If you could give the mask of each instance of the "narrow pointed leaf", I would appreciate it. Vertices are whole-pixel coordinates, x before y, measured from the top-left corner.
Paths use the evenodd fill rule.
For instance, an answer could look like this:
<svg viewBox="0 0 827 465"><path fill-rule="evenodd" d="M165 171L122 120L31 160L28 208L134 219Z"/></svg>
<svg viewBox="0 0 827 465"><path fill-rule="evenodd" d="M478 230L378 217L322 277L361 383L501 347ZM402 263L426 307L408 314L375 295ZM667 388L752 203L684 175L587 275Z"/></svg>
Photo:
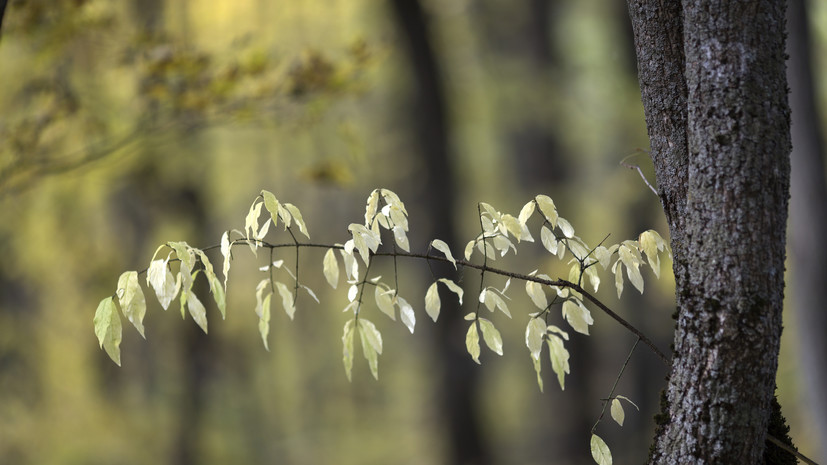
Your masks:
<svg viewBox="0 0 827 465"><path fill-rule="evenodd" d="M440 278L438 281L446 285L449 290L454 293L458 296L459 304L462 305L464 292L462 288L456 284L452 280L445 278Z"/></svg>
<svg viewBox="0 0 827 465"><path fill-rule="evenodd" d="M416 320L414 312L412 307L404 298L397 296L396 299L400 312L400 318L404 325L405 324L411 333L413 333L415 328Z"/></svg>
<svg viewBox="0 0 827 465"><path fill-rule="evenodd" d="M431 246L436 249L443 253L448 260L454 265L455 269L457 268L456 261L452 255L448 245L443 240L435 239L431 242Z"/></svg>
<svg viewBox="0 0 827 465"><path fill-rule="evenodd" d="M331 247L325 254L323 261L323 273L327 281L334 290L337 286L339 277L339 271L338 262L336 258L334 250Z"/></svg>
<svg viewBox="0 0 827 465"><path fill-rule="evenodd" d="M375 288L375 300L378 308L385 314L389 316L392 320L396 320L395 313L394 302L391 290L386 290L378 284Z"/></svg>
<svg viewBox="0 0 827 465"><path fill-rule="evenodd" d="M352 381L352 371L354 355L354 319L350 319L345 324L343 330L342 342L343 344L343 362L347 377L349 381Z"/></svg>
<svg viewBox="0 0 827 465"><path fill-rule="evenodd" d="M569 352L564 346L562 338L551 336L547 340L551 362L552 362L552 369L557 375L561 390L564 390L565 386L565 375L570 372L569 361Z"/></svg>
<svg viewBox="0 0 827 465"><path fill-rule="evenodd" d="M467 332L466 337L466 347L468 352L476 363L480 364L479 358L480 354L479 335L477 330L477 326L476 322L472 322Z"/></svg>
<svg viewBox="0 0 827 465"><path fill-rule="evenodd" d="M590 442L590 447L593 458L598 465L612 465L612 455L606 443L600 437L595 434L592 434Z"/></svg>
<svg viewBox="0 0 827 465"><path fill-rule="evenodd" d="M526 345L529 349L532 357L536 360L540 359L540 354L542 350L542 346L547 330L547 325L541 318L531 318L526 329Z"/></svg>
<svg viewBox="0 0 827 465"><path fill-rule="evenodd" d="M96 311L93 321L95 329L95 333L99 341L99 345L103 348L113 361L119 366L121 365L119 344L120 345L122 338L122 327L115 303L112 297L107 297L100 302Z"/></svg>
<svg viewBox="0 0 827 465"><path fill-rule="evenodd" d="M479 321L481 331L485 342L489 349L501 356L503 355L503 351L501 334L495 327L492 322L484 318L480 318Z"/></svg>
<svg viewBox="0 0 827 465"><path fill-rule="evenodd" d="M425 298L425 309L427 314L431 317L433 321L437 321L439 315L441 303L438 291L437 282L433 282L429 287L426 293Z"/></svg>
<svg viewBox="0 0 827 465"><path fill-rule="evenodd" d="M610 410L612 418L622 427L624 422L625 417L625 413L622 406L620 401L615 397L611 402L611 406Z"/></svg>
<svg viewBox="0 0 827 465"><path fill-rule="evenodd" d="M280 282L276 282L276 287L279 293L282 298L282 302L284 310L291 320L293 319L296 310L294 301L294 297L292 292L285 284Z"/></svg>
<svg viewBox="0 0 827 465"><path fill-rule="evenodd" d="M118 282L118 298L121 309L124 315L131 324L137 329L141 336L145 338L144 327L142 322L146 312L146 301L138 280L138 275L136 271L128 271L121 275Z"/></svg>

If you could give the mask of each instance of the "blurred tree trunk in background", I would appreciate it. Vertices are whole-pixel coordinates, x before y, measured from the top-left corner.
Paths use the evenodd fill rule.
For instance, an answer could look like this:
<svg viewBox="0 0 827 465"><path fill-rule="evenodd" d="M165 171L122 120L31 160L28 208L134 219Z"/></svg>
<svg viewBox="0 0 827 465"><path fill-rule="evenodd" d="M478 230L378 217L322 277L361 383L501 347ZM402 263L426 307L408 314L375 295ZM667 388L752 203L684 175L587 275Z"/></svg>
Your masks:
<svg viewBox="0 0 827 465"><path fill-rule="evenodd" d="M784 57L784 0L758 0L738 3L704 0L662 3L649 0L629 0L629 8L635 35L640 85L660 195L670 228L676 281L678 324L668 390L669 418L658 427L651 463L762 463L777 369L783 303L785 240L789 187L789 116Z"/></svg>
<svg viewBox="0 0 827 465"><path fill-rule="evenodd" d="M792 259L791 286L793 292L791 299L797 323L801 371L803 372L808 410L816 422L818 443L821 447L821 461L827 459L827 399L823 393L827 380L827 313L823 310L827 297L827 248L824 244L827 237L827 189L825 185L824 143L821 137L822 120L817 109L811 57L812 51L806 0L790 0L788 7L788 49L789 58L787 76L791 90L790 101L792 112L792 155L790 233Z"/></svg>
<svg viewBox="0 0 827 465"><path fill-rule="evenodd" d="M419 179L417 190L421 201L427 206L432 227L426 237L439 238L445 241L456 251L461 247L454 225L454 209L456 180L450 158L450 125L442 74L432 43L426 14L417 0L390 0L394 19L405 36L405 49L414 75L412 100L414 104L413 118L424 177ZM448 431L449 463L459 465L484 465L491 462L481 428L478 407L478 369L468 355L464 345L465 323L454 297L444 293L444 289L440 285L440 295L443 305L436 328L438 341L436 352L442 373L437 392L440 399L439 412L443 413Z"/></svg>

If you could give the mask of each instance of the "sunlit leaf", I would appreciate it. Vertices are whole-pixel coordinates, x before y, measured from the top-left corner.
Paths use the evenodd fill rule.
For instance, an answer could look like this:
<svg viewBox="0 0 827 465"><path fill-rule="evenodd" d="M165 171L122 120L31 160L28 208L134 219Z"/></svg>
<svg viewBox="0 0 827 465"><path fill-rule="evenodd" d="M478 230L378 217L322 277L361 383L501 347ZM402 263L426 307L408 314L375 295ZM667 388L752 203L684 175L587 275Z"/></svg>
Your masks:
<svg viewBox="0 0 827 465"><path fill-rule="evenodd" d="M364 333L366 341L367 341L376 353L381 354L383 350L383 345L382 336L373 323L361 317L358 321L360 332Z"/></svg>
<svg viewBox="0 0 827 465"><path fill-rule="evenodd" d="M620 400L614 397L611 402L611 406L610 410L612 418L622 427L624 422L625 417L625 413L622 406Z"/></svg>
<svg viewBox="0 0 827 465"><path fill-rule="evenodd" d="M168 244L175 252L177 257L181 262L181 272L191 273L195 264L195 256L190 246L185 242L169 242Z"/></svg>
<svg viewBox="0 0 827 465"><path fill-rule="evenodd" d="M636 287L641 294L643 293L644 287L643 279L639 269L640 262L639 257L635 255L636 249L631 248L624 244L620 247L618 252L620 259L626 267L627 274L631 283Z"/></svg>
<svg viewBox="0 0 827 465"><path fill-rule="evenodd" d="M534 200L532 200L525 204L518 215L518 219L520 223L525 224L529 219L532 215L534 213L536 204Z"/></svg>
<svg viewBox="0 0 827 465"><path fill-rule="evenodd" d="M272 294L268 292L269 286L269 279L264 279L257 284L256 295L256 307L255 311L259 319L258 327L265 349L269 351L269 349L267 337L269 333L270 311L270 301Z"/></svg>
<svg viewBox="0 0 827 465"><path fill-rule="evenodd" d="M449 261L454 265L455 269L457 268L456 262L450 250L448 245L443 241L438 239L434 239L431 243L432 247L442 252Z"/></svg>
<svg viewBox="0 0 827 465"><path fill-rule="evenodd" d="M359 320L357 323L359 329L360 339L362 344L363 354L368 362L372 374L378 381L378 356L380 352L376 350L375 346L371 340L371 338L376 336L372 335L370 330L365 328L363 322L367 320ZM375 329L369 321L368 323L375 332Z"/></svg>
<svg viewBox="0 0 827 465"><path fill-rule="evenodd" d="M245 220L245 230L247 239L255 239L258 235L258 219L260 215L261 209L263 204L257 199L253 202Z"/></svg>
<svg viewBox="0 0 827 465"><path fill-rule="evenodd" d="M495 327L492 322L484 318L479 318L479 322L484 341L489 348L491 350L499 355L503 355L502 340L500 332Z"/></svg>
<svg viewBox="0 0 827 465"><path fill-rule="evenodd" d="M612 455L606 443L600 437L595 434L592 434L590 442L591 453L593 458L598 465L612 465Z"/></svg>
<svg viewBox="0 0 827 465"><path fill-rule="evenodd" d="M403 250L410 253L410 248L407 236L404 229L400 226L394 226L393 231L394 236L396 244Z"/></svg>
<svg viewBox="0 0 827 465"><path fill-rule="evenodd" d="M289 318L292 320L296 311L293 292L284 284L280 282L276 282L276 287L282 299L282 304L285 311Z"/></svg>
<svg viewBox="0 0 827 465"><path fill-rule="evenodd" d="M464 292L463 289L456 284L452 280L445 278L440 278L438 281L446 285L449 290L454 293L458 296L459 304L462 305L463 301L463 296Z"/></svg>
<svg viewBox="0 0 827 465"><path fill-rule="evenodd" d="M501 219L502 223L510 234L519 241L521 240L522 236L523 224L516 218L508 214L504 214Z"/></svg>
<svg viewBox="0 0 827 465"><path fill-rule="evenodd" d="M623 281L623 277L622 272L623 266L621 261L617 260L613 266L612 271L615 275L615 283L617 291L618 298L620 298L624 287Z"/></svg>
<svg viewBox="0 0 827 465"><path fill-rule="evenodd" d="M293 219L298 226L300 230L308 239L310 238L309 233L306 226L301 213L298 208L294 205L289 203L285 203L284 206L290 213Z"/></svg>
<svg viewBox="0 0 827 465"><path fill-rule="evenodd" d="M348 296L347 296L349 301L352 302L355 300L358 294L358 287L356 284L352 284L349 288L348 292Z"/></svg>
<svg viewBox="0 0 827 465"><path fill-rule="evenodd" d="M474 246L476 242L476 241L473 240L468 242L465 248L464 252L464 256L466 261L470 260L471 254L472 256Z"/></svg>
<svg viewBox="0 0 827 465"><path fill-rule="evenodd" d="M230 249L231 245L229 239L229 232L225 231L221 237L220 248L221 252L223 256L223 264L224 286L225 291L226 291L231 258Z"/></svg>
<svg viewBox="0 0 827 465"><path fill-rule="evenodd" d="M412 306L403 298L397 295L396 302L399 307L400 313L400 318L404 325L405 324L411 333L413 333L415 328L416 320L414 312Z"/></svg>
<svg viewBox="0 0 827 465"><path fill-rule="evenodd" d="M194 293L191 290L181 291L187 294L186 300L189 313L193 319L204 332L205 334L208 333L208 326L205 307Z"/></svg>
<svg viewBox="0 0 827 465"><path fill-rule="evenodd" d="M396 320L395 313L393 295L393 290L386 290L377 285L375 288L375 300L378 308L384 313L389 316L392 320Z"/></svg>
<svg viewBox="0 0 827 465"><path fill-rule="evenodd" d="M544 247L552 254L557 254L558 242L551 230L545 226L541 226L541 241Z"/></svg>
<svg viewBox="0 0 827 465"><path fill-rule="evenodd" d="M612 254L606 247L602 246L597 246L594 251L594 255L596 259L597 259L604 270L608 269L609 265L611 264L611 260Z"/></svg>
<svg viewBox="0 0 827 465"><path fill-rule="evenodd" d="M558 217L557 221L557 225L563 233L565 237L570 238L574 237L574 229L568 221L562 217Z"/></svg>
<svg viewBox="0 0 827 465"><path fill-rule="evenodd" d="M543 195L537 195L535 199L541 211L547 220L551 223L552 227L556 227L558 219L557 211L553 201L550 197Z"/></svg>
<svg viewBox="0 0 827 465"><path fill-rule="evenodd" d="M343 330L342 342L343 344L343 362L347 377L349 381L352 381L352 371L354 355L354 319L350 319L345 324Z"/></svg>
<svg viewBox="0 0 827 465"><path fill-rule="evenodd" d="M591 285L594 291L597 292L600 284L600 279L598 274L594 266L589 266L591 267L586 268L585 273L588 278Z"/></svg>
<svg viewBox="0 0 827 465"><path fill-rule="evenodd" d="M433 321L437 320L439 315L441 303L438 291L437 282L433 282L429 287L426 293L425 298L425 309L427 314L431 317Z"/></svg>
<svg viewBox="0 0 827 465"><path fill-rule="evenodd" d="M537 381L540 391L543 392L543 382L541 374L541 367L542 363L540 359L538 358L531 357L537 377Z"/></svg>
<svg viewBox="0 0 827 465"><path fill-rule="evenodd" d="M100 302L97 308L93 321L96 335L99 341L99 345L103 348L113 361L119 366L121 365L119 344L120 345L122 338L122 327L115 303L112 297L107 297Z"/></svg>
<svg viewBox="0 0 827 465"><path fill-rule="evenodd" d="M274 226L278 226L278 215L281 204L271 192L264 190L261 193L262 198L263 196L265 209L270 213L272 222ZM258 215L255 216L258 218ZM260 206L259 209L260 212Z"/></svg>
<svg viewBox="0 0 827 465"><path fill-rule="evenodd" d="M565 331L554 325L548 325L548 326L547 330L551 333L557 334L565 340L569 340L569 334Z"/></svg>
<svg viewBox="0 0 827 465"><path fill-rule="evenodd" d="M527 326L525 338L526 340L526 345L530 351L532 356L535 360L539 359L542 350L542 346L547 330L547 325L541 318L531 318Z"/></svg>
<svg viewBox="0 0 827 465"><path fill-rule="evenodd" d="M528 295L532 301L539 309L544 310L548 305L547 298L541 284L531 281L526 281L526 291Z"/></svg>
<svg viewBox="0 0 827 465"><path fill-rule="evenodd" d="M378 207L379 197L379 189L374 189L369 196L367 200L366 206L365 217L365 225L369 227L371 223L376 215Z"/></svg>
<svg viewBox="0 0 827 465"><path fill-rule="evenodd" d="M335 289L337 287L339 276L339 270L338 263L336 259L334 249L330 248L325 254L323 261L323 273L330 286Z"/></svg>
<svg viewBox="0 0 827 465"><path fill-rule="evenodd" d="M476 322L472 322L467 332L466 337L466 347L468 352L476 363L480 364L479 358L480 354L479 335L477 330L477 326Z"/></svg>
<svg viewBox="0 0 827 465"><path fill-rule="evenodd" d="M467 321L474 321L476 318L476 314L475 312L471 312L462 317Z"/></svg>
<svg viewBox="0 0 827 465"><path fill-rule="evenodd" d="M137 329L141 336L145 338L144 327L142 322L146 312L146 301L138 280L138 273L134 271L123 272L119 279L117 295L122 312L127 319Z"/></svg>
<svg viewBox="0 0 827 465"><path fill-rule="evenodd" d="M359 268L358 263L352 253L347 251L347 245L350 244L352 249L353 243L350 239L345 245L345 249L340 251L344 263L344 267L348 280L356 280L358 277L358 270Z"/></svg>
<svg viewBox="0 0 827 465"><path fill-rule="evenodd" d="M152 287L163 309L167 310L171 302L176 295L178 290L175 279L172 274L167 265L168 259L153 260L150 265L147 272L147 284Z"/></svg>
<svg viewBox="0 0 827 465"><path fill-rule="evenodd" d="M580 301L576 302L572 300L568 300L562 304L562 314L571 327L578 332L587 335L589 334L589 325L593 324L593 319L588 309Z"/></svg>
<svg viewBox="0 0 827 465"><path fill-rule="evenodd" d="M562 391L565 387L565 375L570 372L569 361L570 356L568 351L564 346L563 340L560 337L553 336L546 338L553 370L557 376Z"/></svg>
<svg viewBox="0 0 827 465"><path fill-rule="evenodd" d="M617 395L616 398L619 399L624 400L628 402L633 406L639 411L640 410L638 406L632 401L627 397L622 395Z"/></svg>

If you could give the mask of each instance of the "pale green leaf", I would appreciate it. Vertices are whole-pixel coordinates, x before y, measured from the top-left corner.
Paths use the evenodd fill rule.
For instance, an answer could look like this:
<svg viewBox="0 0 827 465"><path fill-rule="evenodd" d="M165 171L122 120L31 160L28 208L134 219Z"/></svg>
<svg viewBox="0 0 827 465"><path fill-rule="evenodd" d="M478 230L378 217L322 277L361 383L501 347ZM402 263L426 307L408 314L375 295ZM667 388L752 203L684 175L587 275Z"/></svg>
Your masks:
<svg viewBox="0 0 827 465"><path fill-rule="evenodd" d="M365 217L365 225L370 226L373 220L377 213L378 208L379 196L379 189L374 189L369 196L367 200L366 206Z"/></svg>
<svg viewBox="0 0 827 465"><path fill-rule="evenodd" d="M348 280L356 280L358 276L359 265L352 253L345 250L340 250L343 259L344 267ZM346 248L349 243L352 247L353 242L349 240L345 245Z"/></svg>
<svg viewBox="0 0 827 465"><path fill-rule="evenodd" d="M376 353L381 354L383 350L383 345L382 336L373 323L363 318L359 318L358 323L360 332L364 334L365 339Z"/></svg>
<svg viewBox="0 0 827 465"><path fill-rule="evenodd" d="M301 213L298 208L294 205L289 203L285 203L284 206L290 213L292 215L293 219L298 226L300 230L308 239L310 238L309 233L306 226Z"/></svg>
<svg viewBox="0 0 827 465"><path fill-rule="evenodd" d="M185 242L171 242L167 244L175 251L177 257L181 262L181 272L191 273L195 264L195 256L191 247Z"/></svg>
<svg viewBox="0 0 827 465"><path fill-rule="evenodd" d="M622 395L617 395L616 398L619 399L624 400L628 402L635 407L638 411L640 410L638 406L632 401L627 397Z"/></svg>
<svg viewBox="0 0 827 465"><path fill-rule="evenodd" d="M476 313L474 312L470 312L464 316L464 320L468 321L472 321L476 319Z"/></svg>
<svg viewBox="0 0 827 465"><path fill-rule="evenodd" d="M644 287L643 279L639 269L640 259L635 252L638 252L625 244L619 248L619 255L620 259L626 267L627 274L631 283L636 287L641 294L643 293Z"/></svg>
<svg viewBox="0 0 827 465"><path fill-rule="evenodd" d="M537 381L540 391L543 392L543 382L541 374L541 367L542 363L540 359L538 358L531 357L537 377Z"/></svg>
<svg viewBox="0 0 827 465"><path fill-rule="evenodd" d="M510 234L519 241L520 241L522 237L523 225L518 219L509 214L503 214L501 220L501 222L505 227Z"/></svg>
<svg viewBox="0 0 827 465"><path fill-rule="evenodd" d="M466 347L468 352L476 363L480 364L479 358L480 354L479 335L477 330L477 326L476 322L472 322L467 332L466 337Z"/></svg>
<svg viewBox="0 0 827 465"><path fill-rule="evenodd" d="M271 192L262 189L261 194L264 200L264 205L267 211L270 213L272 222L274 226L278 226L278 215L281 204ZM258 218L258 215L255 216Z"/></svg>
<svg viewBox="0 0 827 465"><path fill-rule="evenodd" d="M261 210L263 204L257 199L253 203L245 219L245 233L247 239L255 239L258 235L258 220ZM254 245L250 247L255 251Z"/></svg>
<svg viewBox="0 0 827 465"><path fill-rule="evenodd" d="M612 269L615 275L615 283L617 291L618 298L620 298L624 287L623 281L623 277L622 272L623 266L621 261L617 260L613 266Z"/></svg>
<svg viewBox="0 0 827 465"><path fill-rule="evenodd" d="M558 251L558 242L551 230L545 226L541 226L541 241L543 245L551 254L556 255Z"/></svg>
<svg viewBox="0 0 827 465"><path fill-rule="evenodd" d="M591 285L594 291L597 292L599 287L600 282L600 278L596 270L595 266L591 266L585 269L585 273L588 278Z"/></svg>
<svg viewBox="0 0 827 465"><path fill-rule="evenodd" d="M545 217L553 227L557 227L558 215L553 201L550 197L543 195L537 195L535 199L541 211Z"/></svg>
<svg viewBox="0 0 827 465"><path fill-rule="evenodd" d="M397 296L396 298L396 302L399 307L400 313L400 318L404 325L405 324L411 333L415 333L414 332L416 321L415 315L412 307L404 298Z"/></svg>
<svg viewBox="0 0 827 465"><path fill-rule="evenodd" d="M223 264L224 286L225 292L227 287L228 275L230 268L231 255L230 252L231 245L229 239L229 232L225 231L221 238L220 247L221 252L223 256Z"/></svg>
<svg viewBox="0 0 827 465"><path fill-rule="evenodd" d="M343 362L347 377L349 381L352 381L352 371L354 355L354 330L353 328L355 320L350 318L345 324L343 330L342 342L343 344Z"/></svg>
<svg viewBox="0 0 827 465"><path fill-rule="evenodd" d="M204 332L206 334L208 331L208 325L206 315L206 310L204 306L195 294L190 290L184 290L182 294L186 293L187 295L186 300L189 313L193 319Z"/></svg>
<svg viewBox="0 0 827 465"><path fill-rule="evenodd" d="M449 261L454 265L455 269L457 268L456 262L450 250L448 245L443 241L438 239L434 239L431 243L432 247L442 252Z"/></svg>
<svg viewBox="0 0 827 465"><path fill-rule="evenodd" d="M396 244L403 250L410 253L410 247L408 239L404 229L400 226L394 226L393 231L394 236Z"/></svg>
<svg viewBox="0 0 827 465"><path fill-rule="evenodd" d="M163 309L167 310L171 302L177 293L178 289L176 285L176 281L167 265L168 259L164 260L161 259L152 261L148 269L147 276L147 284L152 287Z"/></svg>
<svg viewBox="0 0 827 465"><path fill-rule="evenodd" d="M548 305L547 298L541 284L531 281L526 281L526 291L528 295L536 306L542 310L544 310Z"/></svg>
<svg viewBox="0 0 827 465"><path fill-rule="evenodd" d="M612 465L612 455L606 443L600 437L595 434L592 434L590 442L591 453L593 458L598 465Z"/></svg>
<svg viewBox="0 0 827 465"><path fill-rule="evenodd" d="M221 284L216 275L213 274L210 283L210 288L217 306L221 314L223 319L226 319L226 298L225 291Z"/></svg>
<svg viewBox="0 0 827 465"><path fill-rule="evenodd" d="M121 364L119 347L122 339L122 326L113 297L107 297L100 302L97 308L93 321L96 335L99 341L99 344L119 367Z"/></svg>
<svg viewBox="0 0 827 465"><path fill-rule="evenodd" d="M334 249L330 248L325 254L323 261L323 273L330 286L335 289L337 286L339 278L339 269L337 259L336 260Z"/></svg>
<svg viewBox="0 0 827 465"><path fill-rule="evenodd" d="M526 345L530 351L532 356L535 360L539 359L542 350L542 346L547 330L547 325L541 318L531 318L527 326L525 335Z"/></svg>
<svg viewBox="0 0 827 465"><path fill-rule="evenodd" d="M429 287L426 293L425 298L425 309L427 314L431 317L433 321L437 320L439 315L441 303L438 291L437 282L433 282Z"/></svg>
<svg viewBox="0 0 827 465"><path fill-rule="evenodd" d="M468 242L465 248L464 252L464 256L466 261L470 260L471 256L472 255L474 246L476 242L477 241L473 240Z"/></svg>
<svg viewBox="0 0 827 465"><path fill-rule="evenodd" d="M397 205L392 205L389 210L389 216L392 222L394 227L398 226L404 230L404 231L408 231L408 222L405 214Z"/></svg>
<svg viewBox="0 0 827 465"><path fill-rule="evenodd" d="M562 391L565 387L565 375L570 373L569 360L570 355L568 351L564 346L563 340L560 337L552 336L547 339L548 347L553 370L557 376Z"/></svg>
<svg viewBox="0 0 827 465"><path fill-rule="evenodd" d="M568 221L562 217L558 217L557 221L557 225L563 233L565 237L570 238L574 237L574 229Z"/></svg>
<svg viewBox="0 0 827 465"><path fill-rule="evenodd" d="M353 302L356 298L357 297L359 288L356 284L352 284L349 288L348 293L348 301Z"/></svg>
<svg viewBox="0 0 827 465"><path fill-rule="evenodd" d="M525 204L518 215L518 219L520 223L524 225L529 219L535 211L536 202L532 200Z"/></svg>
<svg viewBox="0 0 827 465"><path fill-rule="evenodd" d="M292 320L296 311L293 294L289 288L285 284L280 282L276 282L276 287L282 299L282 304L285 311L289 318Z"/></svg>
<svg viewBox="0 0 827 465"><path fill-rule="evenodd" d="M562 312L563 316L572 328L578 332L587 335L589 334L589 325L593 324L593 319L588 309L580 302L576 302L572 300L568 300L562 304Z"/></svg>
<svg viewBox="0 0 827 465"><path fill-rule="evenodd" d="M579 285L580 284L580 263L576 261L571 267L569 273L568 280Z"/></svg>
<svg viewBox="0 0 827 465"><path fill-rule="evenodd" d="M360 323L363 320L359 320L357 324L359 328L359 332L364 356L368 362L372 374L378 381L378 353L369 339L369 334Z"/></svg>
<svg viewBox="0 0 827 465"><path fill-rule="evenodd" d="M568 341L569 339L569 334L565 331L554 325L549 325L547 329L551 333L557 334L565 340Z"/></svg>
<svg viewBox="0 0 827 465"><path fill-rule="evenodd" d="M611 407L610 409L611 415L615 422L622 427L624 422L625 417L625 413L622 406L620 401L616 397L611 402Z"/></svg>
<svg viewBox="0 0 827 465"><path fill-rule="evenodd" d="M479 321L481 331L485 342L489 349L501 356L503 355L503 351L501 334L495 327L492 322L484 318L480 318Z"/></svg>
<svg viewBox="0 0 827 465"><path fill-rule="evenodd" d="M608 268L611 263L612 252L604 246L597 246L594 251L594 255L596 259L597 259L604 270L608 269Z"/></svg>
<svg viewBox="0 0 827 465"><path fill-rule="evenodd" d="M451 292L455 293L458 297L459 304L462 305L464 292L463 289L456 284L452 280L445 278L441 278L437 281L444 283Z"/></svg>
<svg viewBox="0 0 827 465"><path fill-rule="evenodd" d="M386 290L378 285L375 288L375 300L378 308L393 320L395 320L395 313L393 296L394 292L391 290Z"/></svg>
<svg viewBox="0 0 827 465"><path fill-rule="evenodd" d="M124 273L119 277L117 295L122 312L127 319L137 329L141 336L145 338L144 327L142 322L146 312L146 301L138 280L138 275L136 271L129 271Z"/></svg>

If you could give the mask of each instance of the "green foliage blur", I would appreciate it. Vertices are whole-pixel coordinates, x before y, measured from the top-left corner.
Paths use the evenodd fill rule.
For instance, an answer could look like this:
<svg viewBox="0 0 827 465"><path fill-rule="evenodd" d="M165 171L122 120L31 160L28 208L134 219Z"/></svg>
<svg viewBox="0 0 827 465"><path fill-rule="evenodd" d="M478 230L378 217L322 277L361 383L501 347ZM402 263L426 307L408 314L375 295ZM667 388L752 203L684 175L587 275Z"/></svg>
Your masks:
<svg viewBox="0 0 827 465"><path fill-rule="evenodd" d="M278 463L293 464L445 464L448 437L435 401L436 330L423 311L429 277L426 264L404 265L399 282L421 321L415 335L377 315L372 317L386 339L379 382L374 380L358 354L351 383L341 367L341 336L346 289L330 290L321 273L322 253L302 252L303 279L318 293L322 304L300 299L294 322L274 307L268 353L261 345L254 308L261 261L239 247L229 281L226 321L206 297L210 334L205 337L189 317L182 321L175 305L165 313L147 290L146 340L125 325L120 369L98 347L91 323L97 302L111 293L122 271L145 268L159 243L181 240L198 247L217 244L224 229L241 228L250 201L264 188L300 207L316 242L346 241L346 224L361 221L365 198L375 186L399 192L410 212L412 250L424 250L431 206L417 201L423 177L421 155L415 153L409 96L414 74L403 53L401 33L383 3L361 0L286 2L206 0L11 0L6 11L0 41L0 339L0 464ZM533 36L535 16L529 5L499 0L424 1L449 100L457 227L468 240L476 233L478 200L513 213L537 193L549 194L587 242L597 245L607 233L618 241L651 228L667 233L658 201L636 173L620 163L635 164L654 182L646 154L647 139L635 73L634 52L624 7L597 0L551 2L539 40ZM511 320L494 315L504 340L504 357L483 354L478 409L494 464L589 463L588 432L634 339L596 311L593 335L570 346L572 378L561 393L551 377L540 394L523 337L529 301L523 296L525 312ZM665 367L640 348L618 389L643 411L628 411L624 428L606 424L601 432L619 463L645 458ZM666 348L671 340L673 298L669 272L659 282L647 275L648 294L618 301L610 284L604 286L600 297ZM539 266L553 277L568 270L539 255L524 254L498 265L526 273ZM794 407L785 413L798 435L806 420ZM377 274L392 276L392 263L377 265Z"/></svg>

